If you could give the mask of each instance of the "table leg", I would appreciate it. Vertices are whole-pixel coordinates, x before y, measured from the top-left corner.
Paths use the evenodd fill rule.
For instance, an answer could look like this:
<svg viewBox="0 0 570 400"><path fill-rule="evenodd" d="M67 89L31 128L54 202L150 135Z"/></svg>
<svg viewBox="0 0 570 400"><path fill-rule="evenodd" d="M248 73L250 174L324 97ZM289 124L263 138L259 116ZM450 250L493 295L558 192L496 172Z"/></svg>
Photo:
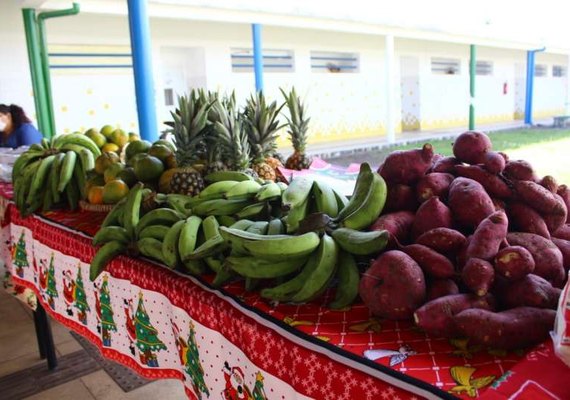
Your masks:
<svg viewBox="0 0 570 400"><path fill-rule="evenodd" d="M52 333L48 318L42 306L39 303L35 312L37 316L37 323L41 335L38 339L42 339L48 365L48 369L51 370L55 369L57 366L57 356L56 356ZM40 352L41 355L41 349Z"/></svg>
<svg viewBox="0 0 570 400"><path fill-rule="evenodd" d="M44 328L40 322L39 313L38 311L34 311L33 314L34 319L34 323L37 339L40 357L41 359L45 359L46 357L46 353L44 335ZM40 306L38 305L38 307L42 307Z"/></svg>

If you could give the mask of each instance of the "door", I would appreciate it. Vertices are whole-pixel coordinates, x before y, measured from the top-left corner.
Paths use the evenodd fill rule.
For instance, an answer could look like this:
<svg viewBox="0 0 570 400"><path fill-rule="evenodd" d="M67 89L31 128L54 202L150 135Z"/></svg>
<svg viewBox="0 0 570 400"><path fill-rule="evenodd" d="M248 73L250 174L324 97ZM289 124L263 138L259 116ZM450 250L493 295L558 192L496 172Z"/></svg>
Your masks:
<svg viewBox="0 0 570 400"><path fill-rule="evenodd" d="M402 105L402 131L419 131L421 118L420 111L420 61L418 57L404 56L400 60L400 70Z"/></svg>

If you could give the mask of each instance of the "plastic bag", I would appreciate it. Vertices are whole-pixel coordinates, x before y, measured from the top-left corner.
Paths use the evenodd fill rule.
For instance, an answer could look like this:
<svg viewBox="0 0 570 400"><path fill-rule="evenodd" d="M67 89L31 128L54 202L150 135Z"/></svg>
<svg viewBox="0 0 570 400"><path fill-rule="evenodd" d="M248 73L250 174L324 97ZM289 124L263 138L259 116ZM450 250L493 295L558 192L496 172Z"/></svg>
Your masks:
<svg viewBox="0 0 570 400"><path fill-rule="evenodd" d="M555 351L557 355L566 365L570 366L570 280L568 280L561 294L558 305L557 313L555 321L554 330L551 334L553 341Z"/></svg>

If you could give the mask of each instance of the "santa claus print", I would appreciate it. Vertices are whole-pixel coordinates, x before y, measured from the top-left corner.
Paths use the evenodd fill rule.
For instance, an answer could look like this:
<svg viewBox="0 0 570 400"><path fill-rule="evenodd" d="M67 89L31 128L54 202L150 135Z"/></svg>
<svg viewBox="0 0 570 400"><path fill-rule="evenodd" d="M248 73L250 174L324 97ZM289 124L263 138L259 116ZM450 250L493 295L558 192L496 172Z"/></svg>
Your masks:
<svg viewBox="0 0 570 400"><path fill-rule="evenodd" d="M123 299L123 310L125 317L126 322L127 334L129 341L129 348L132 355L135 356L136 354L135 350L136 334L135 326L134 321L134 310L133 303L132 299Z"/></svg>
<svg viewBox="0 0 570 400"><path fill-rule="evenodd" d="M235 366L230 368L229 363L225 361L223 370L225 382L225 388L222 393L222 398L225 400L252 400L253 398L251 393L245 382L245 377L241 368Z"/></svg>
<svg viewBox="0 0 570 400"><path fill-rule="evenodd" d="M66 307L66 312L71 318L73 315L73 311L72 307L75 301L75 289L76 283L72 276L71 270L66 270L62 272L63 276L63 294L64 300Z"/></svg>

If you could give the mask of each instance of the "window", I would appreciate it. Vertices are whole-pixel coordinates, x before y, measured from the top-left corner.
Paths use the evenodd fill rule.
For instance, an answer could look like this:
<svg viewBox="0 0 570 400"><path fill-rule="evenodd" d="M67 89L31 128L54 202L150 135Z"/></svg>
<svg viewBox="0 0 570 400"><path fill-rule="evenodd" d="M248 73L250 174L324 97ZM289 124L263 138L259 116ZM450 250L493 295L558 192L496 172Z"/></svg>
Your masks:
<svg viewBox="0 0 570 400"><path fill-rule="evenodd" d="M311 68L312 72L327 73L359 73L359 56L357 53L335 52L311 51Z"/></svg>
<svg viewBox="0 0 570 400"><path fill-rule="evenodd" d="M493 63L488 61L477 61L476 64L476 75L480 75L487 76L493 75Z"/></svg>
<svg viewBox="0 0 570 400"><path fill-rule="evenodd" d="M174 93L173 89L169 88L164 90L165 101L165 105L168 106L173 106L174 104Z"/></svg>
<svg viewBox="0 0 570 400"><path fill-rule="evenodd" d="M433 57L431 60L431 65L432 73L437 74L452 75L456 75L460 74L460 60L458 59L443 58L437 57Z"/></svg>
<svg viewBox="0 0 570 400"><path fill-rule="evenodd" d="M543 77L547 76L547 66L543 64L536 64L535 67L535 71L534 76L537 77Z"/></svg>
<svg viewBox="0 0 570 400"><path fill-rule="evenodd" d="M566 75L566 69L564 66L558 65L554 65L552 68L552 76L555 77L565 77Z"/></svg>
<svg viewBox="0 0 570 400"><path fill-rule="evenodd" d="M263 66L265 72L294 72L294 53L290 50L268 49L263 49ZM253 72L254 68L253 49L249 48L231 48L231 54L232 72Z"/></svg>

